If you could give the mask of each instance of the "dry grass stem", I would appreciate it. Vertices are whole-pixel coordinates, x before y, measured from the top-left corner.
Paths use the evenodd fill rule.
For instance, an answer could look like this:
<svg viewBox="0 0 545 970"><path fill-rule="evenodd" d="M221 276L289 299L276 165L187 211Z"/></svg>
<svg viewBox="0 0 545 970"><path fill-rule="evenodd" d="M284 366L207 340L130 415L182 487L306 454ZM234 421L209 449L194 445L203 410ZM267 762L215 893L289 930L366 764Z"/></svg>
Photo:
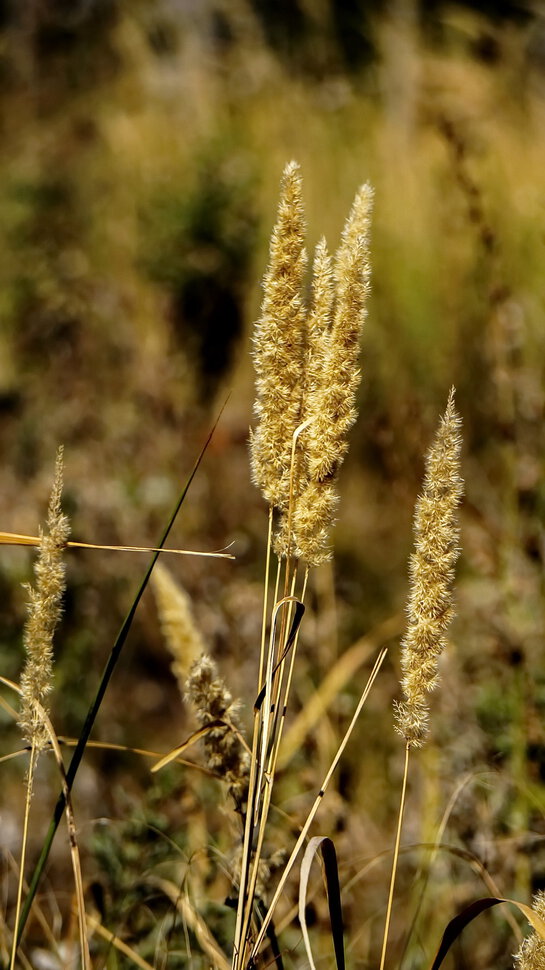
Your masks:
<svg viewBox="0 0 545 970"><path fill-rule="evenodd" d="M64 544L66 549L80 549L122 552L152 553L156 552L179 555L227 559L233 560L235 555L225 552L211 552L192 550L175 549L166 547L158 547L127 545L114 545L91 543L76 541L68 541ZM26 545L39 547L41 543L41 538L27 535L7 532L0 532L0 545Z"/></svg>
<svg viewBox="0 0 545 970"><path fill-rule="evenodd" d="M364 690L348 727L324 779L319 792L305 822L290 856L283 870L281 878L276 888L256 939L252 947L250 959L255 960L265 937L268 928L290 872L305 841L312 823L321 804L335 770L340 760L364 705L387 654L387 648L382 648L371 672Z"/></svg>
<svg viewBox="0 0 545 970"><path fill-rule="evenodd" d="M461 421L454 408L454 388L450 393L446 410L426 460L426 472L423 489L416 505L414 523L415 549L410 562L410 592L408 606L408 630L402 642L402 685L404 701L396 706L397 729L412 747L423 745L428 733L428 693L436 686L438 661L446 642L445 633L453 615L452 592L454 569L459 553L458 507L463 493L463 483L459 473L461 444Z"/></svg>

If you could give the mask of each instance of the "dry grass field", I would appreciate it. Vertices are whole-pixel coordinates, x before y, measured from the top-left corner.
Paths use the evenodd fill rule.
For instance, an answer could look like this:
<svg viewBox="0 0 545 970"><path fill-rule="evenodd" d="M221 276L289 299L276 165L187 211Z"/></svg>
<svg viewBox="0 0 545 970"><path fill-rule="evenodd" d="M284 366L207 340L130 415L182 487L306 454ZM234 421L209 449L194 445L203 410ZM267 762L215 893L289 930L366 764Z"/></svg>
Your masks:
<svg viewBox="0 0 545 970"><path fill-rule="evenodd" d="M425 462L453 385L463 441L458 471L464 483L451 622L430 704L429 738L411 757L385 967L429 970L448 921L479 897L506 897L527 905L545 886L545 450L545 64L541 7L489 20L470 7L435 6L420 17L415 4L398 2L336 35L335 3L293 4L299 15L287 24L251 1L91 3L7 5L1 25L0 162L0 523L6 532L35 536L46 519L58 445L64 445L63 511L69 518L71 539L94 544L155 547L214 423L219 419L166 543L173 548L230 552L235 558L167 556L142 596L97 714L72 792L89 950L88 966L110 970L227 967L309 967L297 909L303 848L285 883L261 953L236 952L238 879L252 855L243 835L248 789L264 793L246 840L263 841L253 908L247 904L248 936L254 938L383 646L388 650L307 835L331 838L337 854L347 968L379 970L407 745L395 730L394 701L401 701L401 642L406 630L414 507L426 473ZM288 291L308 304L318 289L310 268L321 236L335 255L357 189L368 181L375 189L370 239L371 286L361 338L355 422L342 468L296 470L301 488L336 481L332 558L306 571L290 544L275 594L276 555L270 556L270 597L305 599L296 656L290 645L281 670L295 657L283 734L268 710L285 696L271 672L261 700L260 653L269 502L252 481L248 441L255 417L254 324L267 318L264 280L284 167L293 159L300 165L308 266ZM117 636L149 564L151 554L68 547L61 622L54 629L50 717L66 768ZM2 753L0 966L53 970L81 967L78 912L66 825L62 819L16 955L12 955L30 753L17 722L17 694L6 684L1 692ZM545 967L545 948L516 907L504 904L481 914L456 940L443 966L463 970L510 970L523 936L535 936L519 970ZM2 678L19 684L29 643L28 590L36 551L27 546L2 545L0 559ZM48 736L34 772L24 877L31 880L60 788L58 765ZM308 879L306 919L316 970L335 964L326 892L316 862ZM279 611L277 660L296 616L294 601ZM157 772L150 768L201 728L200 736ZM301 434L300 462L311 447L308 426ZM291 500L277 499L287 524ZM323 357L308 384L318 388ZM254 721L261 733L252 753Z"/></svg>

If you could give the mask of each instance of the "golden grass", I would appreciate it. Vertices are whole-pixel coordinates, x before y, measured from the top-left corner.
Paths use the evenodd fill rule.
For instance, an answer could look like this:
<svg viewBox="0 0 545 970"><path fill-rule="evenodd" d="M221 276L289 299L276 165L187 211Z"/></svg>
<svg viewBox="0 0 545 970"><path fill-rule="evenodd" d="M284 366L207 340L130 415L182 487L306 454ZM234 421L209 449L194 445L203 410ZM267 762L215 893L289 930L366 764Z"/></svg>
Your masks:
<svg viewBox="0 0 545 970"><path fill-rule="evenodd" d="M195 36L169 62L188 97L173 96L139 26L123 13L114 38L124 67L103 92L90 88L45 121L33 118L31 140L22 134L1 162L5 235L2 245L0 303L7 324L0 347L2 389L26 388L13 416L4 397L5 474L0 509L4 525L22 529L22 541L32 545L35 511L49 484L43 469L54 440L66 440L78 534L113 540L153 535L184 447L199 433L190 357L173 336L171 290L142 273L140 216L157 184L189 198L199 190L199 167L206 152L235 193L243 172L257 173L252 198L263 226L242 300L248 323L254 317L278 175L288 156L301 160L310 243L338 236L353 188L367 175L376 187L377 217L373 235L375 289L366 336L366 377L360 397L365 408L341 489L335 570L340 658L323 630L334 626L310 577L291 691L301 720L287 724L274 761L277 777L267 839L287 845L306 817L301 805L318 786L343 733L367 650L355 651L343 662L345 646L400 612L411 506L419 485L421 457L447 387L454 382L465 428L468 501L463 517L465 555L459 587L458 621L441 667L448 689L434 698L434 733L420 766L411 767L413 802L406 818L411 844L430 843L458 779L495 765L493 785L468 787L448 822L445 841L469 845L491 866L500 894L529 899L540 870L539 849L544 811L541 787L542 683L540 438L543 413L543 320L539 296L543 275L543 103L519 80L509 54L520 40L514 33L495 68L476 62L465 49L441 55L412 37L408 115L395 99L387 61L368 90L343 78L318 84L289 76L255 38L239 38L232 73L206 55ZM198 603L204 630L231 691L255 699L243 659L254 649L262 512L247 486L244 454L251 390L249 354L241 350L225 426L178 544L216 549L237 532L244 582L196 561L181 565L184 586ZM369 701L371 716L345 754L345 770L323 806L323 824L336 829L348 887L368 857L390 845L401 766L388 715L397 675L387 665ZM122 588L134 566L81 552L70 560L72 601L59 663L59 725L75 734L76 711L124 601ZM153 615L145 605L133 655L103 711L104 731L136 748L144 730L159 734L149 747L170 750L191 733L188 710L180 711ZM57 242L55 218L31 222L32 203L5 199L18 173L38 180L51 171L79 186L80 212L62 209L72 235ZM386 876L378 874L347 893L347 933L354 961L377 964ZM420 936L432 948L454 893L461 907L477 888L463 865L441 856L433 865L433 905L429 890L421 909ZM73 353L60 341L50 355L22 356L12 333L31 337L31 313L47 327L68 306L85 340ZM416 967L427 965L417 943L406 942L403 911L415 908L411 880L419 850L402 851L389 951L392 963L403 948ZM198 791L201 801L183 809L222 853L233 848L210 794L189 767L183 799ZM498 921L468 944L475 967L496 964L515 946ZM275 598L302 592L303 571L274 589L267 568L265 616ZM15 590L24 573L23 551L5 551L6 583ZM32 310L19 311L21 273L41 278ZM280 655L293 618L286 603L276 629ZM313 932L320 952L328 952L320 901ZM217 876L209 891L217 903L227 891L225 876ZM23 599L14 592L5 609L20 619ZM93 118L96 137L77 135L86 114ZM167 797L173 823L180 830L178 799ZM13 681L18 661L14 649L6 672ZM286 929L286 947L297 946L297 933ZM285 663L279 702L292 674ZM15 239L39 239L32 253ZM278 734L281 720L271 717L266 730ZM444 752L452 754L452 775L447 775ZM198 259L216 259L213 245ZM74 408L58 399L61 385ZM354 912L370 914L361 927ZM275 802L290 815L282 823ZM288 883L286 909L295 895ZM240 534L241 508L248 526ZM17 117L12 100L5 116Z"/></svg>

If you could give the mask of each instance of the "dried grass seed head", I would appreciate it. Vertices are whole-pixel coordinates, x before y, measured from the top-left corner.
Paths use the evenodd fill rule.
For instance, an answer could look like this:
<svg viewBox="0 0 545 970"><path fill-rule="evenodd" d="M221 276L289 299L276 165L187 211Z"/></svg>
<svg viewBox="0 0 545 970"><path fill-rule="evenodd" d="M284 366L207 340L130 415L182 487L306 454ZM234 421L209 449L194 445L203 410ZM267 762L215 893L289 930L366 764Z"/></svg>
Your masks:
<svg viewBox="0 0 545 970"><path fill-rule="evenodd" d="M534 930L522 943L518 951L515 955L515 966L516 970L545 970L545 942ZM545 921L545 892L540 891L532 898L532 909Z"/></svg>
<svg viewBox="0 0 545 970"><path fill-rule="evenodd" d="M358 192L343 231L342 240L336 255L334 271L335 281L335 314L328 341L320 391L313 397L311 415L313 419L309 432L308 457L310 477L316 481L323 481L335 475L348 449L346 436L356 417L355 399L361 376L359 365L359 350L361 334L367 311L367 304L370 291L370 225L374 192L366 183Z"/></svg>
<svg viewBox="0 0 545 970"><path fill-rule="evenodd" d="M332 263L324 237L317 244L313 264L312 287L312 302L307 316L305 332L304 383L302 388L301 417L307 419L314 409L313 401L320 392L326 360L334 307L334 281ZM310 427L306 427L298 440L295 456L294 493L292 497L291 538L289 534L290 516L286 510L281 517L274 547L277 555L286 557L289 553L301 557L301 541L308 552L310 544L316 545L316 534L320 530L311 513L311 534L308 542L305 541L308 529L308 513L314 506L313 499L322 499L314 494L314 487L309 479L306 443ZM322 523L327 520L327 511L324 518L322 501ZM310 484L310 494L305 494Z"/></svg>
<svg viewBox="0 0 545 970"><path fill-rule="evenodd" d="M205 651L205 645L200 632L193 618L189 596L176 580L166 566L159 562L155 565L151 578L162 632L166 643L173 657L172 670L177 680L181 695L184 693L186 680L191 666L199 655Z"/></svg>
<svg viewBox="0 0 545 970"><path fill-rule="evenodd" d="M452 586L455 565L459 555L458 507L463 493L463 482L459 474L461 443L461 421L454 407L454 389L451 389L446 410L426 460L426 471L422 493L416 503L414 522L415 548L410 561L410 591L407 609L408 627L402 643L401 655L403 703L396 705L397 729L409 744L416 747L423 743L428 733L429 704L427 696L437 683L438 660L446 642L445 634L453 615Z"/></svg>
<svg viewBox="0 0 545 970"><path fill-rule="evenodd" d="M208 767L221 776L234 800L237 807L241 808L246 798L249 776L249 757L238 736L240 703L233 698L224 681L219 675L215 662L208 654L203 654L193 664L187 682L186 692L195 712L198 722L204 727L216 721L226 722L213 728L205 735L204 744Z"/></svg>
<svg viewBox="0 0 545 970"><path fill-rule="evenodd" d="M305 226L302 198L302 183L299 166L291 161L284 170L277 221L272 233L268 269L263 282L263 298L260 317L255 328L254 343L254 360L256 375L256 400L254 408L258 423L251 436L251 465L254 479L269 504L281 509L288 505L292 436L300 421L304 360L304 332L305 310L302 292L306 263L306 254L304 246Z"/></svg>
<svg viewBox="0 0 545 970"><path fill-rule="evenodd" d="M347 433L356 419L356 394L361 375L358 364L360 339L370 290L370 226L373 198L372 188L366 183L358 192L346 223L332 274L335 286L335 308L323 297L318 305L323 305L331 322L326 324L323 313L319 337L320 347L314 353L315 363L309 362L311 378L303 416L309 419L309 427L305 433L306 463L306 480L293 516L293 542L296 555L311 565L317 565L331 558L329 538L338 502L336 476L348 449ZM315 280L319 282L319 289L328 294L330 263L320 254L319 272L315 271Z"/></svg>
<svg viewBox="0 0 545 970"><path fill-rule="evenodd" d="M21 705L19 723L24 739L38 751L43 749L48 744L49 736L36 707L36 701L48 712L45 700L52 688L53 664L53 634L62 614L62 599L66 586L64 552L70 531L68 517L62 513L61 504L63 481L63 449L59 448L57 454L55 476L48 509L47 532L40 531L40 547L34 569L36 580L34 586L27 586L29 596L28 615L23 635L26 660L21 678Z"/></svg>
<svg viewBox="0 0 545 970"><path fill-rule="evenodd" d="M369 240L373 193L368 183L359 189L345 225L334 267L323 238L318 244L313 265L313 300L307 318L301 297L305 264L300 172L296 163L290 163L284 173L278 220L272 235L269 267L264 283L264 300L254 339L257 397L255 410L260 422L251 437L251 457L254 479L271 505L282 511L274 548L279 556L294 555L313 565L330 558L329 537L337 502L334 478L348 448L346 435L356 417L355 398L360 376L358 364L359 344L370 286ZM295 431L308 423L296 446L292 470L292 445Z"/></svg>

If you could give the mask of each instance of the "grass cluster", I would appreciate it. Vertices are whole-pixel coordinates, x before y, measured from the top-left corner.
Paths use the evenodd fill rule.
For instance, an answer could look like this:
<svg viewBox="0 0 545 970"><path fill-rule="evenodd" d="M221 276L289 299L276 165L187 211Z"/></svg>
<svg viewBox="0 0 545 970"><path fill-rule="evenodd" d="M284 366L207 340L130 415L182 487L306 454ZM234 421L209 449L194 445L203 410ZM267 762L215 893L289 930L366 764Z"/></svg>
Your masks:
<svg viewBox="0 0 545 970"><path fill-rule="evenodd" d="M29 919L48 926L37 895L59 823L66 813L74 878L70 908L79 930L77 954L74 934L48 935L54 965L102 966L122 962L146 968L203 959L214 967L243 970L273 961L281 970L288 960L297 963L297 944L285 947L279 931L292 923L293 869L304 847L298 894L298 915L308 962L315 967L307 920L310 866L318 850L322 852L335 959L339 970L345 967L345 935L337 854L331 836L310 836L313 824L386 657L388 648L370 650L374 661L361 697L295 837L272 849L270 816L275 810L278 770L294 753L282 738L298 664L296 659L311 571L331 559L330 535L337 507L336 478L348 448L346 434L356 419L355 398L360 376L358 350L370 292L370 227L373 193L367 184L358 191L333 260L322 237L313 262L310 302L305 295L305 226L300 169L293 161L284 170L277 221L272 234L261 312L254 334L257 422L249 437L253 477L269 506L261 632L251 739L246 742L239 701L234 699L194 621L189 599L158 559L214 431L210 434L156 549L138 593L119 632L67 769L44 701L52 686L52 637L59 620L65 584L64 554L87 545L69 540L68 519L61 511L62 450L58 457L46 533L33 537L4 533L4 542L39 545L35 587L29 587L30 604L24 637L27 658L19 687L3 677L2 682L20 695L19 724L30 751L20 857L11 928L7 909L3 924L4 963L12 970L42 959L38 948L26 954L25 935ZM162 628L173 657L173 672L197 722L196 731L152 765L156 774L178 762L223 784L234 816L226 825L228 852L217 850L234 918L221 941L208 908L215 895L189 846L178 844L143 869L137 842L136 871L128 881L121 858L116 872L137 911L144 904L151 925L131 939L110 924L109 907L88 911L71 792L96 720L145 587L153 576ZM380 954L380 970L389 965L389 942L408 788L410 751L423 745L429 732L429 695L438 682L438 666L453 613L452 586L459 549L458 508L464 487L460 476L461 426L452 391L426 462L426 475L415 513L415 549L411 560L407 631L401 644L402 700L393 704L397 729L405 743L405 759ZM483 866L483 880L495 892L470 904L446 926L432 968L437 970L463 929L483 911L502 902L516 905L533 927L534 937L522 944L517 960L522 970L535 970L545 937L541 898L536 897L535 908L502 896ZM35 776L40 751L54 751L62 787L41 852L28 886L25 873ZM412 926L397 929L397 947L412 948L435 857L445 847L441 838L451 810L450 805L433 843L431 860L421 868L422 887L414 895ZM196 764L181 757L202 740L205 760ZM106 869L113 850L103 841L94 850ZM128 553L132 548L92 545L86 548ZM378 942L369 936L369 959ZM155 911L157 895L168 904ZM309 720L309 702L299 717ZM182 814L182 831L192 828ZM112 898L112 915L121 900Z"/></svg>
<svg viewBox="0 0 545 970"><path fill-rule="evenodd" d="M175 578L155 575L154 596L144 593L101 705L73 790L92 960L127 967L136 952L153 966L214 962L211 953L231 954L239 914L239 961L251 951L272 894L343 740L380 647L390 648L308 834L332 837L339 862L347 959L351 966L379 965L404 768L404 742L396 737L391 701L399 699L398 721L407 735L433 676L434 646L450 638L425 746L411 755L385 963L428 968L449 917L483 894L528 902L545 888L545 704L543 584L544 248L543 109L538 17L492 23L455 5L429 35L400 10L372 22L376 60L349 71L322 45L327 3L306 41L296 32L290 57L275 49L254 6L238 0L214 19L153 0L142 4L82 5L78 17L51 10L4 23L6 83L0 95L5 150L0 159L0 437L3 451L2 528L36 535L36 509L45 506L57 441L66 443L64 506L74 537L105 544L154 546L183 477L226 396L232 393L174 529L172 545L211 552L234 540L237 562L191 557L163 560ZM55 639L54 692L38 699L45 714L48 700L67 766L142 567L138 554L68 548L63 623ZM452 383L463 422L464 493L454 624L446 630L450 581L437 587L422 529L442 489L426 499L424 458ZM347 374L332 362L342 303L335 257L319 236L342 240L342 221L363 176L375 186L372 267L361 388L348 354L353 398L341 399ZM16 960L60 966L80 959L70 856L60 835L54 842L32 917ZM28 550L4 548L0 565L2 674L19 683L30 564ZM1 959L10 965L25 801L20 757L5 761L2 821L6 907ZM454 965L511 968L522 925L497 906L468 926L455 946ZM289 157L297 158L305 175L305 215L292 212L290 252L271 250L264 293L260 289L279 174ZM48 749L35 774L25 875L30 879L53 808L59 769ZM262 703L255 715L258 751L275 761L274 793L266 794L270 768L251 782L252 710L268 670L271 695L290 686L290 709L284 725ZM298 921L283 926L298 904L298 863L289 876L273 922L286 965L306 962ZM260 488L271 506L271 564L283 556L277 593L271 565L266 626L277 601L284 598L259 678L266 515ZM278 325L273 301L289 296L293 333L280 384L269 374L263 336ZM306 914L317 966L332 955L329 914L312 869ZM7 687L0 716L6 756L23 744ZM245 857L238 851L251 783L258 803ZM247 454L248 425L255 394L251 346L258 373L251 474ZM446 623L426 637L417 624L430 622L421 589ZM420 491L413 560L406 590L412 507ZM281 667L275 670L302 601L306 612ZM347 455L337 416L349 424L359 408ZM115 932L131 954L99 940L101 932ZM540 939L530 935L526 959L540 962ZM164 642L183 637L172 670ZM297 252L289 280L273 273ZM260 455L281 486L261 480ZM423 679L409 669L418 659L431 665ZM448 575L457 542L441 554ZM267 828L260 821L264 796L271 799ZM149 767L176 749L171 761L150 775ZM359 255L352 269L368 275Z"/></svg>

